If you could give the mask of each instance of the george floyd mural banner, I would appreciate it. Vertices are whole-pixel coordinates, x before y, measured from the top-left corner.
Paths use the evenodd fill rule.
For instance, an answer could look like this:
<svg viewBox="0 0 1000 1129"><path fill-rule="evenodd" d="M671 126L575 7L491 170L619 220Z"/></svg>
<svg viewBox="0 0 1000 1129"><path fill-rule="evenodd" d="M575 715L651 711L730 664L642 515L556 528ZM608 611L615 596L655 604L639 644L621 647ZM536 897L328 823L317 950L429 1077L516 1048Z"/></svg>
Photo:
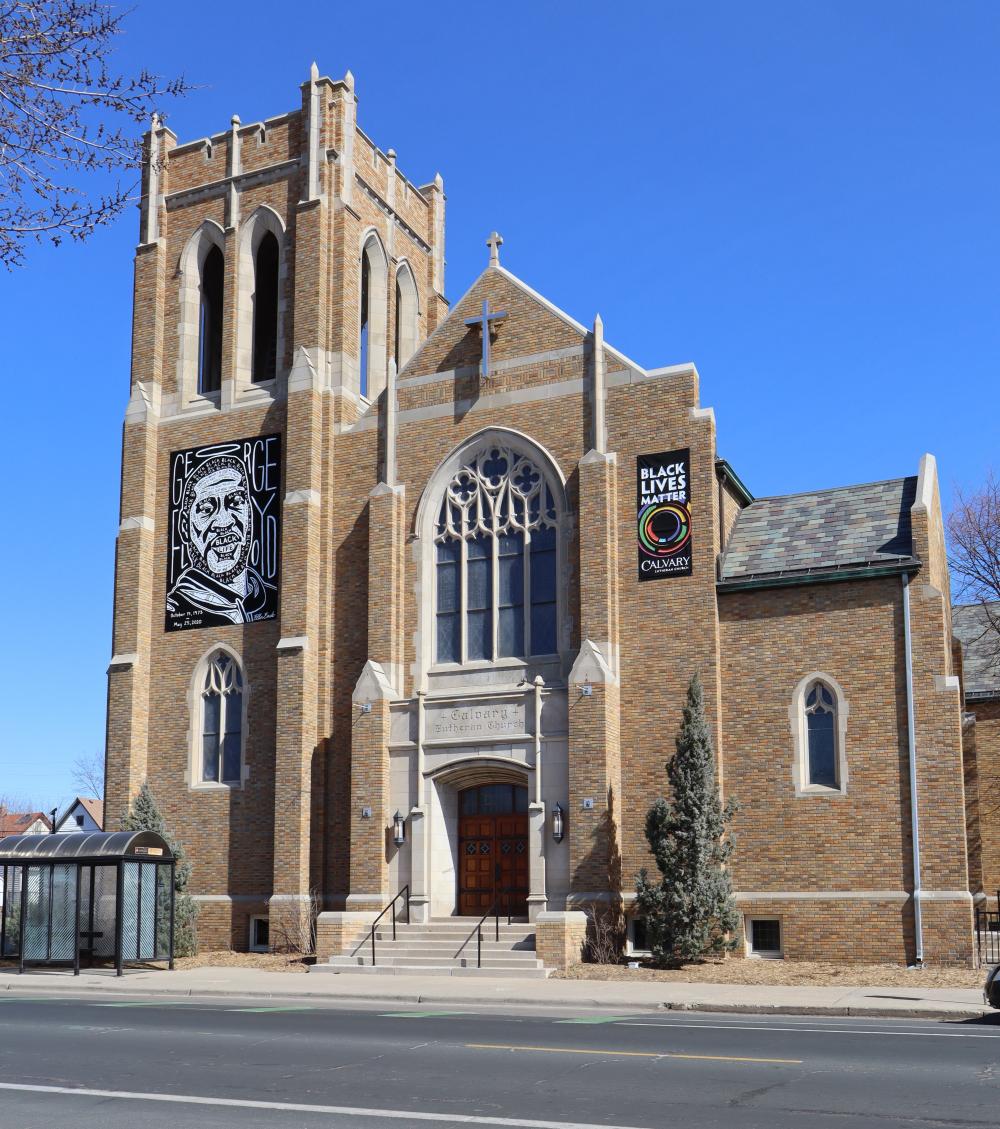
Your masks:
<svg viewBox="0 0 1000 1129"><path fill-rule="evenodd" d="M692 574L692 526L690 508L690 449L686 448L663 453L637 456L637 514L638 580L643 581Z"/></svg>
<svg viewBox="0 0 1000 1129"><path fill-rule="evenodd" d="M279 587L281 435L270 435L182 450L171 453L165 629L169 631L276 619Z"/></svg>

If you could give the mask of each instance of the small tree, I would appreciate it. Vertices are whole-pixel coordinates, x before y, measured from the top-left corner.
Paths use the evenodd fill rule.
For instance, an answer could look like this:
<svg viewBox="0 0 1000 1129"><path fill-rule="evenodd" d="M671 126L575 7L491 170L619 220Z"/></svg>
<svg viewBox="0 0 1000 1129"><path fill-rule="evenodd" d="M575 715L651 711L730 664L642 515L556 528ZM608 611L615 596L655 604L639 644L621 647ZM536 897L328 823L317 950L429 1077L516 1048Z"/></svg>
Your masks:
<svg viewBox="0 0 1000 1129"><path fill-rule="evenodd" d="M689 686L675 753L667 765L671 800L657 799L647 814L645 834L662 877L652 882L643 867L637 885L637 909L644 918L654 957L658 962L676 964L733 949L738 921L727 864L734 845L724 832L736 809L734 800L722 807L716 782L713 744L704 711L703 690L697 674Z"/></svg>
<svg viewBox="0 0 1000 1129"><path fill-rule="evenodd" d="M176 956L191 956L197 954L197 905L186 889L190 877L191 867L181 846L173 837L168 829L148 783L144 782L132 802L131 808L122 819L122 829L130 831L151 831L161 836L167 843L176 860L175 879L174 952Z"/></svg>

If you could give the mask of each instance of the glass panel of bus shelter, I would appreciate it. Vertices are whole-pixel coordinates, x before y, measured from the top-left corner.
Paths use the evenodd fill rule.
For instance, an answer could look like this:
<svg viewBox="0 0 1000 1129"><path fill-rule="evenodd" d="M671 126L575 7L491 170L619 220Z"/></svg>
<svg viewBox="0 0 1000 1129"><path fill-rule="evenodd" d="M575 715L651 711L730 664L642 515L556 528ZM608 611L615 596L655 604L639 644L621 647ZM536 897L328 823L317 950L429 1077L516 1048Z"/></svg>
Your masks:
<svg viewBox="0 0 1000 1129"><path fill-rule="evenodd" d="M117 886L117 868L113 865L99 865L94 867L93 912L93 953L95 957L110 958L114 957Z"/></svg>
<svg viewBox="0 0 1000 1129"><path fill-rule="evenodd" d="M6 867L3 895L6 908L4 937L0 941L0 955L8 957L19 957L22 867Z"/></svg>
<svg viewBox="0 0 1000 1129"><path fill-rule="evenodd" d="M50 870L48 866L25 866L27 890L27 910L24 931L24 960L29 961L45 961L48 957L49 893Z"/></svg>
<svg viewBox="0 0 1000 1129"><path fill-rule="evenodd" d="M71 864L55 864L52 873L51 940L49 959L55 961L74 961L76 934L76 866Z"/></svg>
<svg viewBox="0 0 1000 1129"><path fill-rule="evenodd" d="M128 961L137 959L138 954L139 896L139 862L125 861L122 865L123 873L121 905L118 907L121 921L122 959Z"/></svg>
<svg viewBox="0 0 1000 1129"><path fill-rule="evenodd" d="M157 865L153 863L137 863L140 878L138 894L139 904L139 930L137 956L139 960L152 960L155 956L156 906L156 879Z"/></svg>
<svg viewBox="0 0 1000 1129"><path fill-rule="evenodd" d="M168 959L170 952L171 896L171 867L166 864L157 864L156 868L157 880L157 905L156 946L155 959Z"/></svg>

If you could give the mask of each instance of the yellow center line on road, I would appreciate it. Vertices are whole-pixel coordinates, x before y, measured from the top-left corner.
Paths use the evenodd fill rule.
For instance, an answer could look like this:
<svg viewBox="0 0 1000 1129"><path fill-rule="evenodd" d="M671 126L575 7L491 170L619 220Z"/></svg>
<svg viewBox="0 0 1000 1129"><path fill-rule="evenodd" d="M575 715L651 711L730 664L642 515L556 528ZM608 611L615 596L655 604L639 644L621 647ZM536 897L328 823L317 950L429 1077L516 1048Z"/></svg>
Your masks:
<svg viewBox="0 0 1000 1129"><path fill-rule="evenodd" d="M662 1059L673 1059L766 1064L781 1064L800 1065L804 1060L792 1059L690 1054L667 1052L608 1050L604 1049L570 1048L492 1044L465 1044L466 1049L481 1049L544 1053L577 1054L596 1056L640 1057Z"/></svg>

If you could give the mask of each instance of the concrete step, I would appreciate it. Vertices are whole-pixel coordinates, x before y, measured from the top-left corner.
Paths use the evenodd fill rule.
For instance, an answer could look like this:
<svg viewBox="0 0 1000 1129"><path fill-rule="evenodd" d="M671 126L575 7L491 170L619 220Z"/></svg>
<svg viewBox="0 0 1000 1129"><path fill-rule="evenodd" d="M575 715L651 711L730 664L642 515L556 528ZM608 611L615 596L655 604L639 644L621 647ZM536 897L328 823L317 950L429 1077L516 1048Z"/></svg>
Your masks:
<svg viewBox="0 0 1000 1129"><path fill-rule="evenodd" d="M377 957L377 966L396 967L400 966L421 967L477 967L474 954L470 959L462 958L458 961L442 959L438 956L415 956L411 954L401 953ZM497 957L488 958L483 956L482 969L517 968L528 969L541 966L537 959L521 960L514 960ZM335 967L372 967L369 959L345 957L332 957L329 963Z"/></svg>
<svg viewBox="0 0 1000 1129"><path fill-rule="evenodd" d="M467 945L463 948L450 942L425 941L398 941L394 943L390 940L375 943L376 959L382 953L404 952L416 955L437 957L444 960L460 956L467 957L476 955L477 947L474 943ZM535 958L534 944L514 947L501 945L483 945L481 950L484 955L520 958ZM362 944L347 951L360 956L371 957L371 944Z"/></svg>
<svg viewBox="0 0 1000 1129"><path fill-rule="evenodd" d="M481 976L501 978L532 979L548 978L549 970L541 967L496 968L492 967L470 968L449 965L445 966L379 965L347 965L317 964L310 970L312 974L365 975L390 975L403 976L407 975L432 976Z"/></svg>

